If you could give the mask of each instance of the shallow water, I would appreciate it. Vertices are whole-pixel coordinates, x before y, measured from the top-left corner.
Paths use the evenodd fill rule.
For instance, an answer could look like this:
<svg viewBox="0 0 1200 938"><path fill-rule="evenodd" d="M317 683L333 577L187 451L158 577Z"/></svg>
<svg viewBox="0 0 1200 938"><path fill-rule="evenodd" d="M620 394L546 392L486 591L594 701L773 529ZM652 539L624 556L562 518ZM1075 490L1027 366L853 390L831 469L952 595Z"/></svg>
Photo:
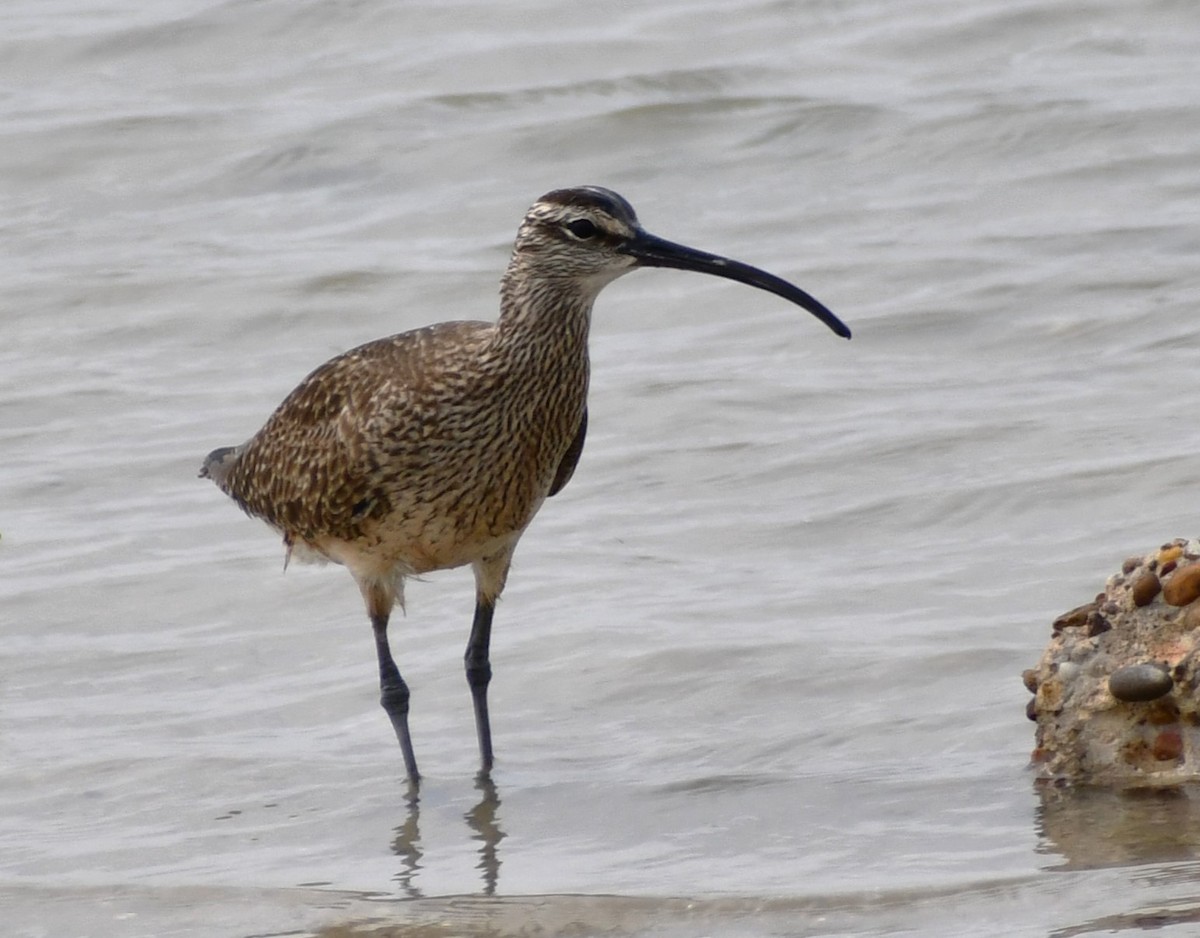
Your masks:
<svg viewBox="0 0 1200 938"><path fill-rule="evenodd" d="M13 0L0 30L0 311L0 628L0 899L12 935L423 935L442 934L985 935L1190 934L1200 916L1196 794L1038 793L1024 765L1033 740L1019 672L1037 659L1056 614L1089 598L1123 557L1195 530L1191 508L1200 430L1188 417L1199 345L1200 16L1191 4L871 2L612 5L258 2L54 3ZM337 568L283 568L278 541L194 475L208 450L246 438L310 368L355 343L437 320L494 316L497 281L522 212L544 190L579 183L607 184L631 199L649 231L770 268L818 295L856 330L848 344L777 298L709 278L645 271L607 288L595 309L589 442L576 476L526 533L496 624L492 710L499 761L493 790L474 782L475 740L460 660L471 613L471 578L459 570L413 584L392 645L414 693L413 735L426 780L414 804L377 693L371 640L353 581Z"/></svg>

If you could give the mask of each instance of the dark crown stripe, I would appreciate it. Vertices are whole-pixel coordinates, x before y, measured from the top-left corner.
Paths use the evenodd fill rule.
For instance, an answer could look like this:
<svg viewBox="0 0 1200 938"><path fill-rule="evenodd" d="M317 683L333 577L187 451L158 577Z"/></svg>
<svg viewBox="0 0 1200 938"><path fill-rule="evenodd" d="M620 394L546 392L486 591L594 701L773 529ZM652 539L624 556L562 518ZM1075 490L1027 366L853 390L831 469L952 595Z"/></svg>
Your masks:
<svg viewBox="0 0 1200 938"><path fill-rule="evenodd" d="M570 207L598 209L629 224L636 224L636 215L631 205L621 195L602 187L586 186L554 190L541 197L538 201Z"/></svg>

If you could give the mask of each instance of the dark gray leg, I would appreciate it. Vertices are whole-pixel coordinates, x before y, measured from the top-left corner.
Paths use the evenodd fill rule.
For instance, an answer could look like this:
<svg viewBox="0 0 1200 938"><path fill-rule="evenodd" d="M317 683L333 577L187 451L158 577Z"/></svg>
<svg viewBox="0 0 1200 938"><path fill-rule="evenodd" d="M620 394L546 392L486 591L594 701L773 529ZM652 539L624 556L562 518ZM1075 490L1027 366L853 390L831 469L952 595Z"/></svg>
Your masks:
<svg viewBox="0 0 1200 938"><path fill-rule="evenodd" d="M467 680L472 694L481 761L481 773L487 775L493 766L493 755L487 699L487 690L492 674L489 658L489 644L494 605L482 600L477 600L474 619L464 659Z"/></svg>
<svg viewBox="0 0 1200 938"><path fill-rule="evenodd" d="M392 658L387 636L388 615L373 615L372 620L379 666L381 693L381 704L389 716L401 748L408 777L414 784L420 781L408 727L409 690Z"/></svg>

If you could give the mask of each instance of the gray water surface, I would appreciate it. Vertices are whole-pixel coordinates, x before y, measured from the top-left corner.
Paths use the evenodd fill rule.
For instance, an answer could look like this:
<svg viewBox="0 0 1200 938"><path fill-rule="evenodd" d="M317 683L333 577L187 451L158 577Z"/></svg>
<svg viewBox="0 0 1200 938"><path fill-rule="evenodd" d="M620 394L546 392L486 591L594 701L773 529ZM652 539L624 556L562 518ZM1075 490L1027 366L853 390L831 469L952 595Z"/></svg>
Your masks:
<svg viewBox="0 0 1200 938"><path fill-rule="evenodd" d="M1038 793L1025 766L1032 740L1019 673L1039 656L1054 615L1091 597L1125 556L1194 533L1199 427L1192 418L1200 345L1200 13L1188 2L1031 2L546 4L10 0L0 18L0 902L12 936L486 935L983 935L1194 934L1200 914L1200 814L1193 794ZM283 567L279 540L194 475L208 450L247 438L308 370L358 342L443 319L494 317L497 283L523 211L543 191L584 182L611 186L631 200L649 231L769 268L818 295L856 331L848 344L776 297L717 280L663 270L637 273L606 289L595 308L589 441L576 476L526 533L497 619L493 648L494 789L475 783L475 740L461 660L474 598L468 572L411 583L392 646L413 691L413 738L427 779L414 803L378 694L371 636L353 580L338 568Z"/></svg>

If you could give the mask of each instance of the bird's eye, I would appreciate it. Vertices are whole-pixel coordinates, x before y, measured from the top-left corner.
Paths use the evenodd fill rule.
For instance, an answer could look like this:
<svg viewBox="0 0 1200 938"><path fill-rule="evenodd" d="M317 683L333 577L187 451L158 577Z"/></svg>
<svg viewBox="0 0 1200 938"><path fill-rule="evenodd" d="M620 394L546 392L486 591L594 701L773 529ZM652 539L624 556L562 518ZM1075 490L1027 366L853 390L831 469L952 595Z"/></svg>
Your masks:
<svg viewBox="0 0 1200 938"><path fill-rule="evenodd" d="M598 234L598 228L593 222L587 219L577 219L566 223L565 227L575 236L583 241L594 237Z"/></svg>

